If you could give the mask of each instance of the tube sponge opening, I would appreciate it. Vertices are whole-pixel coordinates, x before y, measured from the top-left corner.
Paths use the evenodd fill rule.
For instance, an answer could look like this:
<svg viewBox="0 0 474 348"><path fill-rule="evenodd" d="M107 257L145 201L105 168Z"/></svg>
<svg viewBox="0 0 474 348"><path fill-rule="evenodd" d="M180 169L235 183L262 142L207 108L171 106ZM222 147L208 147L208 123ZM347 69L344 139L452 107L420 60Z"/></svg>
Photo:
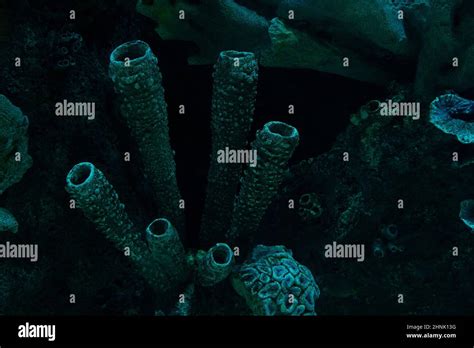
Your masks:
<svg viewBox="0 0 474 348"><path fill-rule="evenodd" d="M264 127L270 135L271 134L277 136L291 138L297 138L298 134L297 130L293 127L289 125L282 122L274 121L267 123Z"/></svg>
<svg viewBox="0 0 474 348"><path fill-rule="evenodd" d="M118 63L122 65L128 60L131 65L135 63L136 64L139 60L143 59L152 54L150 47L147 43L139 40L135 40L122 44L114 49L110 56L110 63Z"/></svg>
<svg viewBox="0 0 474 348"><path fill-rule="evenodd" d="M199 257L197 277L199 283L204 287L212 286L222 281L228 277L232 270L234 262L234 257L232 249L226 243L218 243L210 249L205 255Z"/></svg>
<svg viewBox="0 0 474 348"><path fill-rule="evenodd" d="M94 175L94 165L88 162L84 162L76 165L72 168L67 177L67 184L73 186L80 186L85 184L91 181Z"/></svg>
<svg viewBox="0 0 474 348"><path fill-rule="evenodd" d="M460 208L460 212L459 216L465 225L469 227L474 234L474 200L465 200L461 202Z"/></svg>
<svg viewBox="0 0 474 348"><path fill-rule="evenodd" d="M213 262L216 266L225 267L231 263L233 259L233 255L232 251L228 245L226 244L217 244L217 245L212 248L211 247L210 254Z"/></svg>
<svg viewBox="0 0 474 348"><path fill-rule="evenodd" d="M168 220L164 219L155 219L147 228L147 234L151 237L159 237L169 232L172 227L171 223Z"/></svg>

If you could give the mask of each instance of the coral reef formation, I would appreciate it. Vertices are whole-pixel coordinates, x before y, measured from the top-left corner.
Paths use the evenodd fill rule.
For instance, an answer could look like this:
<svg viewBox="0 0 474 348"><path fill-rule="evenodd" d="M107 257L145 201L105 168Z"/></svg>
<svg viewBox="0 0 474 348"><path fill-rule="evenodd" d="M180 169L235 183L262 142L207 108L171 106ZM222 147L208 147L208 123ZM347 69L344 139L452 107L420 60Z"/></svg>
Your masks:
<svg viewBox="0 0 474 348"><path fill-rule="evenodd" d="M173 151L170 143L166 102L164 98L164 92L161 82L162 78L157 64L158 60L151 50L147 43L138 40L125 43L117 47L110 55L109 75L114 83L115 88L121 99L121 111L138 144L143 161L145 173L150 181L159 204L159 215L167 217L181 232L184 227L184 211L179 207L180 199L180 194L176 178L176 168Z"/></svg>
<svg viewBox="0 0 474 348"><path fill-rule="evenodd" d="M271 246L257 245L253 250L249 258L241 266L237 267L232 276L232 283L236 291L245 298L247 303L254 315L316 315L315 308L315 301L320 297L320 290L308 268L298 263L293 257L291 251L283 246Z"/></svg>
<svg viewBox="0 0 474 348"><path fill-rule="evenodd" d="M430 117L430 122L445 133L455 135L460 142L466 144L474 143L474 101L466 99L454 94L447 94L436 98L431 104Z"/></svg>
<svg viewBox="0 0 474 348"><path fill-rule="evenodd" d="M0 232L6 232L17 233L18 229L18 223L14 216L7 210L3 208L0 208Z"/></svg>
<svg viewBox="0 0 474 348"><path fill-rule="evenodd" d="M232 150L245 149L254 113L257 90L258 67L255 55L249 52L225 51L220 53L218 60L215 66L212 105L211 127L212 131L212 145L210 166L209 170L207 194L201 229L201 238L207 242L215 242L224 236L225 231L229 230L234 200L237 192L243 164L239 163L221 163L217 162L218 152L227 148Z"/></svg>
<svg viewBox="0 0 474 348"><path fill-rule="evenodd" d="M28 152L28 140L27 131L29 123L28 117L24 115L20 109L12 104L8 98L0 94L0 195L12 185L18 182L32 165L32 159Z"/></svg>
<svg viewBox="0 0 474 348"><path fill-rule="evenodd" d="M460 207L460 211L459 216L465 225L471 229L471 232L474 232L474 200L465 200L461 202Z"/></svg>
<svg viewBox="0 0 474 348"><path fill-rule="evenodd" d="M228 233L228 237L232 240L239 238L251 237L256 231L265 212L276 194L279 187L287 170L287 164L293 153L299 141L299 133L295 128L285 123L273 121L264 125L262 129L257 132L256 138L252 145L252 149L256 151L258 164L254 167L249 166L245 171L245 175L242 180L242 187L235 201L231 227Z"/></svg>
<svg viewBox="0 0 474 348"><path fill-rule="evenodd" d="M203 286L212 286L227 278L231 272L234 264L234 254L230 247L224 243L217 243L216 245L209 249L207 253L200 251L197 255L198 268L197 269L197 281Z"/></svg>

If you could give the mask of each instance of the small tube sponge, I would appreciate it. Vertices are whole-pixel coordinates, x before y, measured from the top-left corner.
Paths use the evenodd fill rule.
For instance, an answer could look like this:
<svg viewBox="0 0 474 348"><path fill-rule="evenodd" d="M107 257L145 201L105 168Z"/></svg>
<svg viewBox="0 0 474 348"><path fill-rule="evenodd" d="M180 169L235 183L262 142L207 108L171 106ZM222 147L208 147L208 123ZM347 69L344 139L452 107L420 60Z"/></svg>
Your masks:
<svg viewBox="0 0 474 348"><path fill-rule="evenodd" d="M174 156L170 143L167 110L167 106L164 96L164 90L161 84L163 78L157 65L158 60L147 43L138 40L125 43L117 47L110 55L109 75L114 84L116 92L121 96L121 112L138 144L144 165L145 174L150 180L159 205L160 215L164 216L177 226L180 232L184 227L184 212L179 208L180 194L177 183Z"/></svg>
<svg viewBox="0 0 474 348"><path fill-rule="evenodd" d="M465 200L461 202L460 207L460 212L459 216L460 218L466 226L470 228L472 233L474 233L474 200Z"/></svg>
<svg viewBox="0 0 474 348"><path fill-rule="evenodd" d="M14 216L7 210L3 208L0 208L0 232L6 232L17 233L18 229L18 223Z"/></svg>
<svg viewBox="0 0 474 348"><path fill-rule="evenodd" d="M255 233L267 209L275 195L283 179L284 175L287 170L287 162L291 157L299 141L299 134L296 128L282 122L273 121L265 124L263 128L257 132L256 138L252 145L252 150L257 150L257 165L254 167L249 166L242 181L242 186L239 194L235 201L231 227L228 233L228 237L232 240L241 237L252 235Z"/></svg>
<svg viewBox="0 0 474 348"><path fill-rule="evenodd" d="M320 297L320 291L309 269L295 260L290 250L283 246L271 246L257 245L246 262L236 269L231 276L233 286L239 295L243 296L254 315L262 315L269 316L286 315L298 316L316 315L315 308L315 301Z"/></svg>
<svg viewBox="0 0 474 348"><path fill-rule="evenodd" d="M217 159L219 150L223 150L227 147L233 150L245 149L254 113L257 90L258 66L255 55L249 52L223 51L219 56L213 76L214 78L211 125L212 131L212 147L210 165L208 176L208 183L207 194L203 218L201 235L206 242L215 242L223 237L224 232L229 229L232 216L233 204L237 192L243 165L238 163L218 163Z"/></svg>
<svg viewBox="0 0 474 348"><path fill-rule="evenodd" d="M156 263L156 254L149 250L127 214L123 205L113 187L107 180L103 173L91 163L83 162L74 166L66 177L66 190L76 202L76 206L83 210L86 217L94 223L97 227L108 239L112 241L119 250L129 250L131 259L137 266L143 276L147 280L154 290L161 294L176 286L176 278L170 278ZM153 241L154 250L159 249L158 242ZM162 238L168 241L173 238ZM168 262L180 262L170 260Z"/></svg>
<svg viewBox="0 0 474 348"><path fill-rule="evenodd" d="M189 274L189 268L186 262L186 256L184 247L175 228L167 218L159 218L150 223L146 229L146 239L152 255L151 256L153 260L153 267L159 270L166 275L166 281L175 284L180 284L186 279Z"/></svg>
<svg viewBox="0 0 474 348"><path fill-rule="evenodd" d="M228 277L232 270L234 263L234 254L230 247L224 243L217 243L216 245L209 249L207 253L201 252L203 253L197 255L198 262L197 277L198 282L203 286L207 287L212 286L222 281Z"/></svg>
<svg viewBox="0 0 474 348"><path fill-rule="evenodd" d="M14 184L20 181L23 176L32 165L32 159L28 152L28 140L27 131L29 123L28 118L19 108L12 104L8 98L0 93L0 194ZM18 154L20 159L18 160Z"/></svg>
<svg viewBox="0 0 474 348"><path fill-rule="evenodd" d="M436 98L431 104L430 117L430 122L445 133L455 135L460 142L466 144L474 143L474 101L466 99L454 94L447 94Z"/></svg>

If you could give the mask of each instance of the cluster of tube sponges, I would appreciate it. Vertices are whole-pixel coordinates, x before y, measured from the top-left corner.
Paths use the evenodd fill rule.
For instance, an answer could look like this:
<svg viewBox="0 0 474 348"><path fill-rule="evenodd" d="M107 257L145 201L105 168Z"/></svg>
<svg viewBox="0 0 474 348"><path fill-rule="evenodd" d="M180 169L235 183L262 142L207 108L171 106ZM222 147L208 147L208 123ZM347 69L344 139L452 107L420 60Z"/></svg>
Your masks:
<svg viewBox="0 0 474 348"><path fill-rule="evenodd" d="M156 194L162 218L152 221L145 230L145 239L128 216L113 187L100 170L90 163L80 163L73 167L67 177L66 189L86 215L109 240L131 257L144 277L159 295L169 294L193 279L203 287L215 285L228 277L234 268L234 252L226 243L217 243L207 251L186 252L175 226L180 230L184 228L184 216L178 205L180 194L177 184L174 157L170 144L166 103L156 58L147 44L141 41L131 41L117 47L110 56L109 74L121 99L121 112L138 144L145 170ZM287 169L287 163L299 141L298 130L282 122L269 122L258 132L251 148L257 155L257 165L247 167L240 191L236 199L242 167L241 163L217 163L217 152L228 147L235 150L245 149L255 107L258 66L254 54L246 52L226 51L221 53L215 68L212 108L212 126L213 146L205 211L202 229L208 241L224 238L226 230L229 240L250 236L256 231L265 212L275 195ZM309 270L294 260L291 252L282 246L269 247L257 246L248 261L233 274L233 285L246 299L255 315L314 315L314 302L319 296L319 290Z"/></svg>

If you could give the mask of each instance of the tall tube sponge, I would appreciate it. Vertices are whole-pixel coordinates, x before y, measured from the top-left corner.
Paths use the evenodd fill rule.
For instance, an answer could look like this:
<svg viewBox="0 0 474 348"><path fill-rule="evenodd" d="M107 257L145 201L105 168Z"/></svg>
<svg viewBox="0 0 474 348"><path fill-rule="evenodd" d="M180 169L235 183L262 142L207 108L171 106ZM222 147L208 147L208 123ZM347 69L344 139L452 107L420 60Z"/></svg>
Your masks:
<svg viewBox="0 0 474 348"><path fill-rule="evenodd" d="M249 52L223 51L219 56L213 76L214 80L213 89L211 126L212 132L212 147L208 177L207 194L201 228L201 235L204 243L214 243L223 238L225 231L229 230L234 200L237 194L240 177L243 168L241 163L217 163L217 154L219 150L223 150L227 147L233 150L245 149L253 118L257 91L258 73L258 65L255 55Z"/></svg>
<svg viewBox="0 0 474 348"><path fill-rule="evenodd" d="M83 210L85 216L95 224L98 230L102 232L108 239L112 241L119 250L129 249L131 261L136 264L143 276L157 293L164 294L169 290L177 287L188 274L180 267L176 267L177 274L170 275L167 271L170 267L166 262L180 265L185 261L180 252L183 248L181 243L175 232L171 238L167 238L171 233L165 233L166 238L158 238L164 245L160 248L156 239L149 249L146 244L141 238L140 233L134 226L112 185L108 181L102 172L91 163L83 162L74 166L66 177L66 190L76 202L76 206ZM158 236L157 229L149 226L147 230L147 237L151 233ZM169 249L166 254L161 255L157 252L165 248ZM164 260L171 254L176 255L175 259ZM166 270L161 265L167 265Z"/></svg>
<svg viewBox="0 0 474 348"><path fill-rule="evenodd" d="M167 105L164 96L164 90L161 84L163 78L157 65L158 60L147 43L137 40L125 43L117 47L110 55L109 74L121 99L121 112L138 144L144 165L145 175L149 178L158 202L160 215L168 218L178 229L182 233L184 226L184 211L179 208L180 194L176 177L176 168L173 151L170 144L167 109Z"/></svg>
<svg viewBox="0 0 474 348"><path fill-rule="evenodd" d="M266 211L277 191L287 170L287 164L293 153L299 141L299 134L297 129L285 123L276 121L272 121L265 124L262 129L257 132L256 138L252 145L252 150L256 150L257 154L257 165L247 167L242 183L240 192L235 201L231 227L228 233L228 237L232 242L241 237L251 236L255 233Z"/></svg>

